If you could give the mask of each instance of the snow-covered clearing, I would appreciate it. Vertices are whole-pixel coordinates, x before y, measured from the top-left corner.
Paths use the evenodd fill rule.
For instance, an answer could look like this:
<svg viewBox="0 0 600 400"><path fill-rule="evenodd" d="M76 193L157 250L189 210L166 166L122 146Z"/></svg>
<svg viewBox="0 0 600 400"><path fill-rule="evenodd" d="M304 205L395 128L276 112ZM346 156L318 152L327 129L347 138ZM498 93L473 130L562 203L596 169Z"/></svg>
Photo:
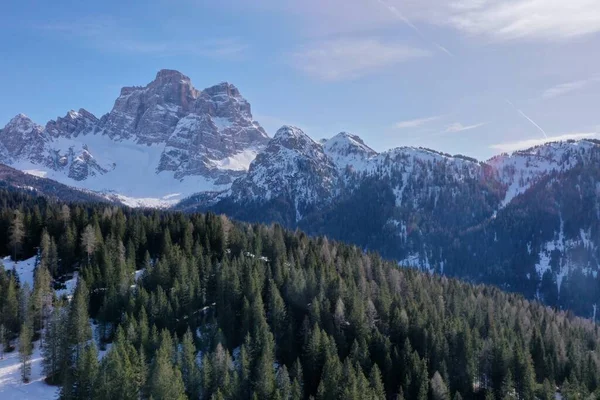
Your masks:
<svg viewBox="0 0 600 400"><path fill-rule="evenodd" d="M21 377L19 354L16 350L10 353L6 354L4 359L0 360L0 399L5 400L42 400L57 399L59 388L45 384L42 363L42 358L39 341L34 343L34 348L31 360L31 375L30 382L26 384L22 382Z"/></svg>
<svg viewBox="0 0 600 400"><path fill-rule="evenodd" d="M34 272L36 260L35 256L25 260L19 261L15 263L10 256L8 257L4 257L2 261L5 270L11 270L15 268L21 285L28 283L29 287L33 289Z"/></svg>

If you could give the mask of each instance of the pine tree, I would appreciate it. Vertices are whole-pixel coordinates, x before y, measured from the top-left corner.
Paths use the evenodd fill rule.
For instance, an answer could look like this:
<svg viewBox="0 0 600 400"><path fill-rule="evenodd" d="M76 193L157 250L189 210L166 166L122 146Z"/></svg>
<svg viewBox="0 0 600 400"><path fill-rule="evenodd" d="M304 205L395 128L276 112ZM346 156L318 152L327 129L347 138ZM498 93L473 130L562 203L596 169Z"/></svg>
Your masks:
<svg viewBox="0 0 600 400"><path fill-rule="evenodd" d="M16 209L14 213L10 228L9 245L12 249L13 253L13 260L16 261L19 250L20 251L24 236L25 236L23 216L20 210Z"/></svg>
<svg viewBox="0 0 600 400"><path fill-rule="evenodd" d="M174 366L172 353L173 349L172 340L168 332L164 331L161 335L161 343L154 360L151 371L149 381L149 395L155 399L174 400L181 400L186 398L185 393L185 388L181 373L179 369Z"/></svg>
<svg viewBox="0 0 600 400"><path fill-rule="evenodd" d="M19 337L19 355L21 363L21 378L24 383L28 383L30 378L31 372L31 358L33 351L32 336L33 336L31 324L29 323L24 323L21 327L21 331Z"/></svg>
<svg viewBox="0 0 600 400"><path fill-rule="evenodd" d="M543 383L542 387L541 400L554 400L555 398L555 390L553 386L547 378L546 378Z"/></svg>
<svg viewBox="0 0 600 400"><path fill-rule="evenodd" d="M32 318L34 322L34 330L40 330L43 326L43 321L46 316L46 312L51 305L52 301L51 277L45 265L41 264L35 271L34 283L34 287L32 295L31 307L32 309Z"/></svg>
<svg viewBox="0 0 600 400"><path fill-rule="evenodd" d="M369 378L370 383L375 399L381 399L385 400L386 396L381 373L379 368L377 364L373 364Z"/></svg>
<svg viewBox="0 0 600 400"><path fill-rule="evenodd" d="M87 255L87 264L90 265L90 258L92 254L95 250L97 241L95 228L91 225L87 225L85 229L81 235L81 244Z"/></svg>
<svg viewBox="0 0 600 400"><path fill-rule="evenodd" d="M280 394L281 398L287 400L291 398L292 392L292 385L287 369L285 365L281 366L277 372L276 379L277 393Z"/></svg>
<svg viewBox="0 0 600 400"><path fill-rule="evenodd" d="M79 278L69 309L68 319L67 323L69 339L69 347L68 351L72 354L70 358L73 360L78 359L83 348L86 342L91 339L92 335L88 312L89 294L85 281Z"/></svg>
<svg viewBox="0 0 600 400"><path fill-rule="evenodd" d="M67 316L64 309L60 307L55 307L50 315L47 326L44 333L44 339L42 343L43 366L48 382L54 384L63 381L63 374L70 361L67 357L65 350L67 347L67 340L68 336L67 327Z"/></svg>
<svg viewBox="0 0 600 400"><path fill-rule="evenodd" d="M431 380L430 385L433 400L450 400L450 396L446 385L442 377L438 371L436 371L433 376Z"/></svg>
<svg viewBox="0 0 600 400"><path fill-rule="evenodd" d="M77 400L83 400L92 399L95 394L97 377L99 372L98 353L94 343L86 345L79 357L75 362L73 370L63 386L61 392L62 399Z"/></svg>
<svg viewBox="0 0 600 400"><path fill-rule="evenodd" d="M5 338L9 338L11 334L15 334L18 333L20 324L19 319L19 305L17 285L13 276L10 276L8 282L6 293L4 299L4 303L1 314L7 331Z"/></svg>
<svg viewBox="0 0 600 400"><path fill-rule="evenodd" d="M196 361L195 350L195 346L193 341L193 337L189 329L184 336L182 341L181 350L179 354L179 362L178 362L185 388L186 393L189 398L196 399L200 398L200 387L201 383L200 376L200 372Z"/></svg>
<svg viewBox="0 0 600 400"><path fill-rule="evenodd" d="M515 388L518 398L522 400L533 400L535 396L535 374L529 351L524 352L521 348L518 348L515 354Z"/></svg>

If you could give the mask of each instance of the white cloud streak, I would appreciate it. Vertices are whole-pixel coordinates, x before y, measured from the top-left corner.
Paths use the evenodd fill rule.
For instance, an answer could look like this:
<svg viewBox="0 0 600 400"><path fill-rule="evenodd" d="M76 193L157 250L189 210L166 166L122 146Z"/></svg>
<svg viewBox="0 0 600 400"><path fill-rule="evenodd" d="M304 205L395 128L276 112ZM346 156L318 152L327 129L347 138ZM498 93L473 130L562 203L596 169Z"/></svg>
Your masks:
<svg viewBox="0 0 600 400"><path fill-rule="evenodd" d="M437 115L439 116L434 116L423 118L413 119L409 120L401 121L395 124L394 127L398 129L403 129L416 128L424 125L430 122L432 122L438 120L444 116L440 115Z"/></svg>
<svg viewBox="0 0 600 400"><path fill-rule="evenodd" d="M454 55L445 47L434 41L427 39L420 29L415 25L396 7L387 3L383 0L377 0L381 5L389 10L392 14L409 27L424 41L428 42L439 50L450 56Z"/></svg>
<svg viewBox="0 0 600 400"><path fill-rule="evenodd" d="M394 65L418 58L427 57L432 54L425 50L408 46L400 43L384 42L377 39L353 38L345 38L320 42L316 42L290 55L292 66L315 78L326 81L338 81L358 78Z"/></svg>
<svg viewBox="0 0 600 400"><path fill-rule="evenodd" d="M542 98L546 99L550 99L568 94L572 92L577 91L586 87L592 84L600 82L600 76L595 76L591 78L563 83L556 85L545 90L542 95Z"/></svg>
<svg viewBox="0 0 600 400"><path fill-rule="evenodd" d="M445 19L437 20L438 24L447 24L470 35L482 35L500 41L523 39L524 40L561 40L594 33L600 32L600 3L596 0L457 0L447 5L445 13L438 10L435 14ZM442 3L440 0L433 3Z"/></svg>
<svg viewBox="0 0 600 400"><path fill-rule="evenodd" d="M446 128L444 132L447 133L454 133L466 131L478 128L482 126L486 125L486 123L480 123L469 125L464 125L459 122L457 122L450 125Z"/></svg>
<svg viewBox="0 0 600 400"><path fill-rule="evenodd" d="M511 152L516 150L520 150L529 148L546 143L550 142L572 140L578 140L588 138L593 138L598 136L598 134L594 132L590 132L588 133L571 133L548 137L541 139L529 139L520 141L496 144L491 145L490 148L504 152Z"/></svg>
<svg viewBox="0 0 600 400"><path fill-rule="evenodd" d="M245 1L243 6L277 10L293 15L301 15L307 19L307 29L310 33L333 34L363 32L394 25L399 19L416 32L428 32L421 25L447 27L473 37L477 37L500 42L517 40L522 41L563 41L600 32L600 1L596 0L362 0L358 1L338 0L306 0L302 1L256 0L251 2ZM377 1L385 7L376 7Z"/></svg>
<svg viewBox="0 0 600 400"><path fill-rule="evenodd" d="M535 121L525 114L522 110L515 107L513 103L506 99L505 101L511 106L523 117L527 120L533 125L543 134L545 138L548 138L548 136L543 128L540 127Z"/></svg>

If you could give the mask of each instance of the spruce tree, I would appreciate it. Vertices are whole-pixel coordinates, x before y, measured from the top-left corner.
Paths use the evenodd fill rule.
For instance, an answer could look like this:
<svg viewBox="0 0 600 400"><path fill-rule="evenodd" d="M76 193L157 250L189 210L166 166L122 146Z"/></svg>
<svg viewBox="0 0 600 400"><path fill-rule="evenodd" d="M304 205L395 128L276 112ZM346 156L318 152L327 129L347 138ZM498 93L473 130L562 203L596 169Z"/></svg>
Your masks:
<svg viewBox="0 0 600 400"><path fill-rule="evenodd" d="M42 343L43 367L49 383L54 384L62 382L65 371L70 362L69 355L65 350L67 346L68 333L67 328L67 316L65 310L60 307L55 307L50 316L44 334L44 338Z"/></svg>
<svg viewBox="0 0 600 400"><path fill-rule="evenodd" d="M31 358L33 351L32 336L33 336L31 324L29 323L24 323L21 327L21 331L19 337L19 356L21 364L21 378L24 383L28 383L31 375Z"/></svg>
<svg viewBox="0 0 600 400"><path fill-rule="evenodd" d="M168 332L164 331L161 335L161 343L154 360L149 379L149 395L155 399L174 400L181 400L186 398L184 384L180 370L176 368L173 362L173 342Z"/></svg>
<svg viewBox="0 0 600 400"><path fill-rule="evenodd" d="M183 338L179 355L178 363L181 373L186 393L189 398L196 399L200 397L200 387L201 383L200 376L200 371L196 362L195 347L191 331L188 329Z"/></svg>
<svg viewBox="0 0 600 400"><path fill-rule="evenodd" d="M71 353L71 360L78 359L83 348L86 342L91 339L92 335L88 312L89 294L85 281L80 278L76 288L69 308L68 321L67 321L69 341L69 350Z"/></svg>

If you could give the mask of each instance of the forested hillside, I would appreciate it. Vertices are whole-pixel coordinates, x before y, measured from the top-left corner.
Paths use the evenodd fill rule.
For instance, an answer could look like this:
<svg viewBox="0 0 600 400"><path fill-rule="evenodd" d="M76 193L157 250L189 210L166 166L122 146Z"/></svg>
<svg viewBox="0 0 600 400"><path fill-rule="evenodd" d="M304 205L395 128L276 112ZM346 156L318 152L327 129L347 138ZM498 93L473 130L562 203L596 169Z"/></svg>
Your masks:
<svg viewBox="0 0 600 400"><path fill-rule="evenodd" d="M596 324L488 286L477 286L397 266L359 248L270 226L235 223L223 216L134 210L107 205L66 205L7 191L0 191L0 253L21 260L37 257L33 288L19 281L16 272L0 268L0 350L20 352L23 380L27 380L32 341L39 347L41 340L48 383L61 385L60 396L65 399L303 399L312 397L316 399L554 399L556 390L566 399L584 399L600 397L600 332ZM76 273L78 285L72 296L56 296L64 280Z"/></svg>

